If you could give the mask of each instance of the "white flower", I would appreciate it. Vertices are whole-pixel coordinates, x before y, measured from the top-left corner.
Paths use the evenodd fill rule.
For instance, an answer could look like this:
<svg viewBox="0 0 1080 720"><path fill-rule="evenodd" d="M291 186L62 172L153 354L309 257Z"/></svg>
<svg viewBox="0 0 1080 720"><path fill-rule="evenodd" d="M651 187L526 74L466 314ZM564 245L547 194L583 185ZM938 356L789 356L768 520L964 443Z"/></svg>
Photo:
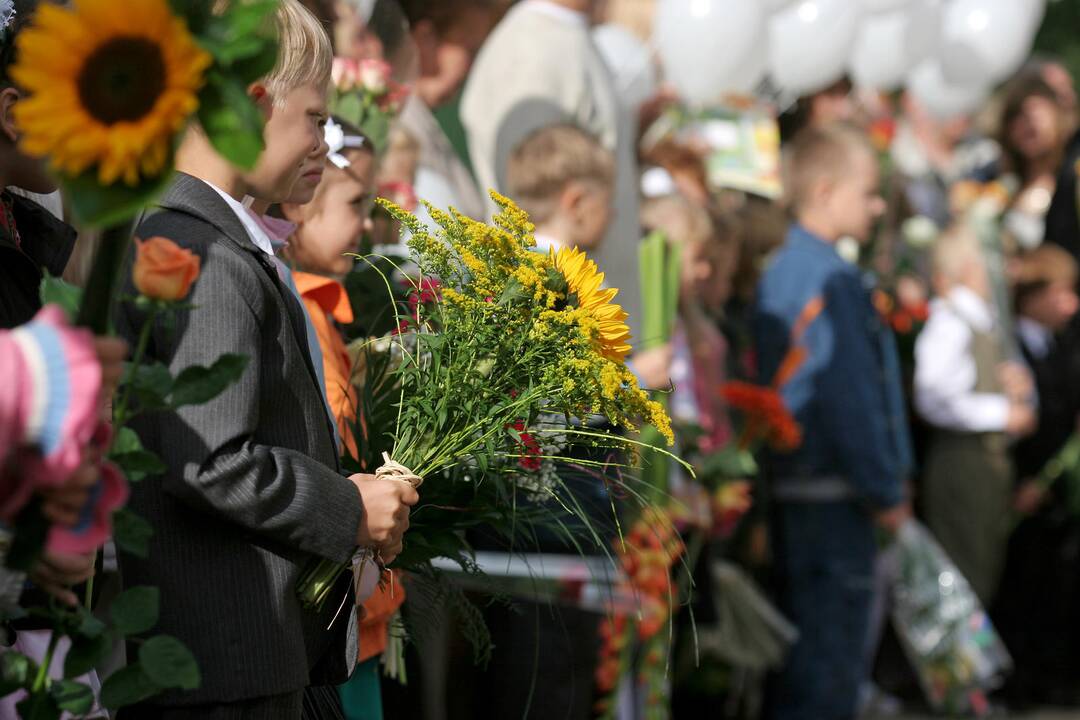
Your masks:
<svg viewBox="0 0 1080 720"><path fill-rule="evenodd" d="M379 95L387 91L390 72L390 66L384 61L372 59L365 59L359 64L358 80L361 87L372 94Z"/></svg>
<svg viewBox="0 0 1080 720"><path fill-rule="evenodd" d="M860 247L858 241L848 235L839 239L836 243L835 248L840 257L849 263L854 264L858 262L860 254Z"/></svg>
<svg viewBox="0 0 1080 720"><path fill-rule="evenodd" d="M924 215L918 215L909 218L902 223L901 231L902 237L909 246L919 249L924 248L933 243L940 231L936 223Z"/></svg>

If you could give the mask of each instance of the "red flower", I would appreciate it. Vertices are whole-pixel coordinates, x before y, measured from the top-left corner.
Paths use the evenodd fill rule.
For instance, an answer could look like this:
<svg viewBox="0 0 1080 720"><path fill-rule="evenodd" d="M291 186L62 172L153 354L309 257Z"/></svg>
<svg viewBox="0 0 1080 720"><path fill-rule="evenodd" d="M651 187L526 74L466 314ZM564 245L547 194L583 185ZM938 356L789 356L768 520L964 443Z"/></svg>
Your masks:
<svg viewBox="0 0 1080 720"><path fill-rule="evenodd" d="M524 422L519 420L508 426L518 432L519 436L517 447L523 454L518 461L519 466L526 470L537 471L541 469L542 463L542 449L535 437L525 431L526 428Z"/></svg>
<svg viewBox="0 0 1080 720"><path fill-rule="evenodd" d="M747 444L756 437L764 438L775 450L791 452L802 443L802 429L787 409L779 393L774 389L739 381L731 381L721 386L721 394L729 405L742 411L747 416L747 426L744 432L744 443Z"/></svg>

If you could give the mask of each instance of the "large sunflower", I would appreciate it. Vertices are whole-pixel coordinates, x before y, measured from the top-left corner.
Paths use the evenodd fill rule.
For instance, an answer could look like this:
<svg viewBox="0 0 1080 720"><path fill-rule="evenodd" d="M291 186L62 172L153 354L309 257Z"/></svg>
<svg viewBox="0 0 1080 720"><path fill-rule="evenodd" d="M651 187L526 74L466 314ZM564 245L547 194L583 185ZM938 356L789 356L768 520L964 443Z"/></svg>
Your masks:
<svg viewBox="0 0 1080 720"><path fill-rule="evenodd" d="M619 305L610 302L618 294L618 289L602 289L604 274L599 272L596 263L589 259L584 252L577 249L563 248L552 252L553 261L557 270L564 276L568 285L568 296L577 298L574 306L586 311L598 322L599 330L596 340L600 354L616 362L622 362L632 348L629 343L630 331L625 322L628 315Z"/></svg>
<svg viewBox="0 0 1080 720"><path fill-rule="evenodd" d="M140 0L131 3L114 0L75 0L71 9L43 2L35 14L34 25L18 35L18 60L10 75L31 96L15 105L15 119L23 135L22 147L29 155L48 156L54 169L74 177L96 164L100 183L108 186L120 179L133 186L166 170L175 136L198 105L197 94L212 58L198 46L181 19L172 13L167 0Z"/></svg>

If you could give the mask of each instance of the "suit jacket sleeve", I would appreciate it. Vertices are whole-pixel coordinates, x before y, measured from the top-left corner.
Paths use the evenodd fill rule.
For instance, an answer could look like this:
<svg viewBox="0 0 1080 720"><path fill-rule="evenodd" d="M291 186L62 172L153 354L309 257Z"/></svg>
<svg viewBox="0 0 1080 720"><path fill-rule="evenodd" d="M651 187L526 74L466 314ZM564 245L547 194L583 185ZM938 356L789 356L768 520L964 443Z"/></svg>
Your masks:
<svg viewBox="0 0 1080 720"><path fill-rule="evenodd" d="M261 423L304 423L302 416L288 416L287 405L275 408L259 406L264 368L276 359L259 357L261 326L268 321L259 311L258 292L251 278L252 268L234 251L217 243L194 248L203 255L202 271L188 300L195 309L180 311L174 328L159 321L153 332L152 356L167 365L174 376L191 365L210 365L225 352L247 355L250 359L241 379L208 403L181 408L158 419L161 434L159 452L169 469L163 480L164 491L199 511L213 514L255 533L328 559L345 562L355 550L357 531L363 508L354 484L325 465L299 451L256 441ZM129 309L132 316L127 340L134 342L143 318ZM286 396L290 388L279 389Z"/></svg>
<svg viewBox="0 0 1080 720"><path fill-rule="evenodd" d="M809 358L784 392L785 400L797 405L811 401L817 405L821 428L844 476L862 498L875 508L886 509L899 504L904 496L898 458L890 440L889 415L882 386L884 371L870 326L878 320L856 273L841 272L833 275L827 283L824 292L825 307L821 315L808 328L805 339Z"/></svg>

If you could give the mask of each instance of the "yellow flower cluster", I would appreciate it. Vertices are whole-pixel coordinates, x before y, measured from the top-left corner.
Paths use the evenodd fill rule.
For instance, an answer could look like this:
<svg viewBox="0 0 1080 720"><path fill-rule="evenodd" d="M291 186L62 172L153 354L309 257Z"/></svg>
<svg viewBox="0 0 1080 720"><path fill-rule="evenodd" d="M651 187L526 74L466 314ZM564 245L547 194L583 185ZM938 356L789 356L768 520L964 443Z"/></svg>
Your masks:
<svg viewBox="0 0 1080 720"><path fill-rule="evenodd" d="M578 417L601 413L617 425L635 430L642 421L654 426L671 442L670 420L661 405L649 399L623 362L631 349L625 311L612 301L618 291L602 287L604 276L584 253L575 249L546 254L535 251L534 228L526 213L506 197L491 193L500 210L491 226L452 211L446 212L427 206L437 229L434 233L401 208L385 201L379 201L412 232L409 245L423 274L439 278L443 297L432 324L460 354L495 358L491 383L505 383L508 388L543 387L552 404Z"/></svg>

